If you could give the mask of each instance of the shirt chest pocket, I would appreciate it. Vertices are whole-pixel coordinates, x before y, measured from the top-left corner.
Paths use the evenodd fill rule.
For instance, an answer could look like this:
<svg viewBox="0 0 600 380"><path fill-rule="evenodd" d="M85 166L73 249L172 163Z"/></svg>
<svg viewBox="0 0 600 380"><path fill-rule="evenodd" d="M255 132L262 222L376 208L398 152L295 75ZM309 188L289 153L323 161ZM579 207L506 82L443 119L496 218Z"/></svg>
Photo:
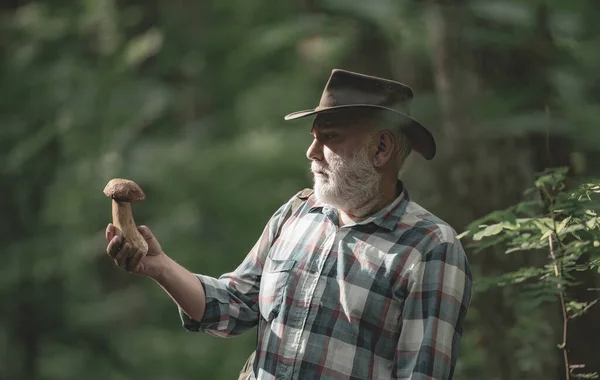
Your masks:
<svg viewBox="0 0 600 380"><path fill-rule="evenodd" d="M260 312L262 316L266 321L270 321L277 317L282 308L291 278L290 273L295 264L295 260L275 260L268 258L263 269L260 286L259 300Z"/></svg>

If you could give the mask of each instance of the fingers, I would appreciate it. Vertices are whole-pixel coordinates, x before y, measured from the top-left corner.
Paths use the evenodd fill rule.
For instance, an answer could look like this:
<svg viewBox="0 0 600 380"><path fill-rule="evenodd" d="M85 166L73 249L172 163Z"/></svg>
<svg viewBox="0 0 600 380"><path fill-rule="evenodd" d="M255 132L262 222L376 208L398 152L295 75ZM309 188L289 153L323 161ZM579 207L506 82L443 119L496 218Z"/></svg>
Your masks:
<svg viewBox="0 0 600 380"><path fill-rule="evenodd" d="M116 235L116 227L111 223L109 223L106 229L105 234L106 240L109 241Z"/></svg>
<svg viewBox="0 0 600 380"><path fill-rule="evenodd" d="M107 227L105 232L105 236L107 241L111 241L115 236L123 237L121 230L111 223L109 223Z"/></svg>
<svg viewBox="0 0 600 380"><path fill-rule="evenodd" d="M130 244L126 243L124 239L120 230L116 228L113 224L108 224L106 231L106 239L110 241L107 247L107 252L110 257L114 259L116 265L123 268L126 264L126 259L131 253L130 251L132 250Z"/></svg>
<svg viewBox="0 0 600 380"><path fill-rule="evenodd" d="M106 239L109 241L107 248L107 253L114 261L116 265L128 271L134 271L139 265L141 261L147 253L145 249L138 249L128 242L126 242L120 230L112 224L108 224L105 234ZM139 226L138 229L144 239L149 242L156 239L148 227L144 226Z"/></svg>
<svg viewBox="0 0 600 380"><path fill-rule="evenodd" d="M120 247L119 241L123 239L117 236L111 242L115 246L111 246L111 250L109 253L114 260L116 265L128 271L133 271L139 264L145 255L145 249L135 249L131 244L127 242Z"/></svg>
<svg viewBox="0 0 600 380"><path fill-rule="evenodd" d="M131 247L129 243L125 243L122 247L123 248L119 249L113 257L116 263L119 267L123 267L125 266L127 257L130 256Z"/></svg>
<svg viewBox="0 0 600 380"><path fill-rule="evenodd" d="M132 259L135 252L131 244L125 241L120 235L115 235L111 240L108 245L107 250L108 255L113 258L116 265L130 271L130 263Z"/></svg>
<svg viewBox="0 0 600 380"><path fill-rule="evenodd" d="M136 251L134 247L129 243L125 243L122 249L116 254L115 258L115 262L119 267L123 268L127 271L131 271L136 268L139 263L143 257L143 252L140 253L141 249Z"/></svg>
<svg viewBox="0 0 600 380"><path fill-rule="evenodd" d="M131 260L127 263L126 268L126 270L131 271L135 270L145 255L146 254L145 250L141 249L137 249L135 253L133 253L133 256L130 256Z"/></svg>
<svg viewBox="0 0 600 380"><path fill-rule="evenodd" d="M115 258L115 257L120 251L123 248L124 240L121 236L118 235L113 237L110 241L107 246L107 252L110 257Z"/></svg>

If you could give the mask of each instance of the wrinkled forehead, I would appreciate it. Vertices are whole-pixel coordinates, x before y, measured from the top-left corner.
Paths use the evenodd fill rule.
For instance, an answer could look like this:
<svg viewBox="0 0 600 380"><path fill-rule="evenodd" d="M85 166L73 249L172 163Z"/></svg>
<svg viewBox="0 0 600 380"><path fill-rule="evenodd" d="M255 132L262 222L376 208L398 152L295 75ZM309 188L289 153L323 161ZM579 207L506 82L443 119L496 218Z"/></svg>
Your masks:
<svg viewBox="0 0 600 380"><path fill-rule="evenodd" d="M377 118L377 111L367 108L348 108L350 109L334 110L321 113L317 115L313 123L313 128L317 130L332 128L349 129L359 129L364 128L365 130L369 127L373 125Z"/></svg>

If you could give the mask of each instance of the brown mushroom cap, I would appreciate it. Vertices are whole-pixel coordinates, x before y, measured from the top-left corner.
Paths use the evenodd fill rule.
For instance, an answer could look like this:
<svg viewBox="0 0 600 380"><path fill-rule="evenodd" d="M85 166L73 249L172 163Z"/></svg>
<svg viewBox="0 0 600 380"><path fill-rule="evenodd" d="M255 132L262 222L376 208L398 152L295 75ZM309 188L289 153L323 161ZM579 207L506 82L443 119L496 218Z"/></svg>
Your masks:
<svg viewBox="0 0 600 380"><path fill-rule="evenodd" d="M131 203L145 199L145 195L139 185L132 181L127 179L115 178L108 182L108 183L104 189L104 194L109 197L121 202L127 202Z"/></svg>

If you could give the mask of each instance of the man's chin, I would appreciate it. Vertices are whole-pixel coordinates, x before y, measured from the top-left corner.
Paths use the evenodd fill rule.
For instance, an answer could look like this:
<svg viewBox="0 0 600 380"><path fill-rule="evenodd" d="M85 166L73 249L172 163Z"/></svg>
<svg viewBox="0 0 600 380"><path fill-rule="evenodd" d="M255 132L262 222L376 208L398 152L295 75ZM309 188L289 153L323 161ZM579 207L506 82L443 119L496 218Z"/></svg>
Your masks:
<svg viewBox="0 0 600 380"><path fill-rule="evenodd" d="M323 191L327 191L330 184L329 178L323 175L316 175L316 173L313 177L313 181L315 191L316 193L318 188L322 194Z"/></svg>
<svg viewBox="0 0 600 380"><path fill-rule="evenodd" d="M315 181L314 191L316 197L320 202L331 205L337 206L339 205L337 200L338 196L334 195L334 190L323 181Z"/></svg>

